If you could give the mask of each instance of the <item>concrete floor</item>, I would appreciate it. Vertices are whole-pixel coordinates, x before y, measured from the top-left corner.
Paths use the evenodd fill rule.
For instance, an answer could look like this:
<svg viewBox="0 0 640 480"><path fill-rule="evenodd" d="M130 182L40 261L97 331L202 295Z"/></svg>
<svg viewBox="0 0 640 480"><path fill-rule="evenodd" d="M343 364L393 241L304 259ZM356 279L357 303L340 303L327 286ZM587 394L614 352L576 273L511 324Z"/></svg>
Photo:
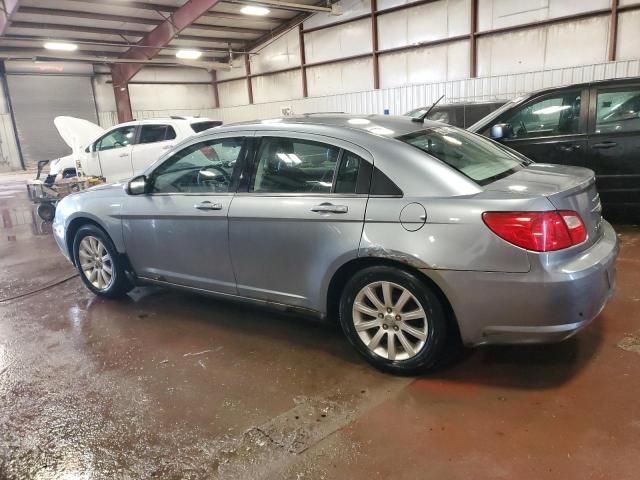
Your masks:
<svg viewBox="0 0 640 480"><path fill-rule="evenodd" d="M638 479L640 467L640 227L618 227L623 246L618 266L618 293L591 327L563 344L537 347L485 348L467 352L456 364L430 377L412 379L384 376L360 361L337 329L309 320L153 288L135 289L127 301L106 301L89 294L56 248L48 226L38 220L25 196L24 176L4 176L0 178L0 478L42 479L121 478L434 479ZM58 282L62 283L32 295L6 300Z"/></svg>

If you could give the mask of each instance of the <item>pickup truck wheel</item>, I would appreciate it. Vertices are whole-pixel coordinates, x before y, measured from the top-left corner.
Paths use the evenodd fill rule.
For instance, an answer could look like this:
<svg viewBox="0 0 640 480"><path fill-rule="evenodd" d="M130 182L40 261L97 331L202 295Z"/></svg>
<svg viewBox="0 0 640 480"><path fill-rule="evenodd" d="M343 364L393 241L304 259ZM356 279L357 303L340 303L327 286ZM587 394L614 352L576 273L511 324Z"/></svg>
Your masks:
<svg viewBox="0 0 640 480"><path fill-rule="evenodd" d="M124 262L111 241L104 231L94 225L85 225L78 230L74 238L73 249L74 261L84 284L93 292L98 295L110 298L118 298L129 292L133 287L126 276L124 268Z"/></svg>

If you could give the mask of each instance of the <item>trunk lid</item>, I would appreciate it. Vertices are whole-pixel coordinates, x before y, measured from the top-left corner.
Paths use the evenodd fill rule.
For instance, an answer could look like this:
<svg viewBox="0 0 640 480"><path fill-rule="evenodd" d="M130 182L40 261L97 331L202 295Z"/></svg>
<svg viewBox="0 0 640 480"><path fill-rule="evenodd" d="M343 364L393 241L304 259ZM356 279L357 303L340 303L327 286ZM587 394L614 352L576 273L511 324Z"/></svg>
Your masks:
<svg viewBox="0 0 640 480"><path fill-rule="evenodd" d="M535 163L507 177L501 179L485 187L485 191L496 191L522 194L527 196L538 195L547 197L554 207L559 210L572 210L578 212L586 227L587 235L586 246L593 244L601 235L602 209L599 196L595 184L595 173L587 168Z"/></svg>

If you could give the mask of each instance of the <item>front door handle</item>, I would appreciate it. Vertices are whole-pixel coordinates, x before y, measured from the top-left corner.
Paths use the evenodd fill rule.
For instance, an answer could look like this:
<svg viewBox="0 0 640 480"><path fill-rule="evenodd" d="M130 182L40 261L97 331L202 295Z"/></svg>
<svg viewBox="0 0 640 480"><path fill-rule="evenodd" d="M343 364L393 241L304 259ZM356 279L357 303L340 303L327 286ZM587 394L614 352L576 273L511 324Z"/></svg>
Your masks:
<svg viewBox="0 0 640 480"><path fill-rule="evenodd" d="M129 154L127 153L123 153L125 154L120 154L119 157L121 158L125 158L129 156Z"/></svg>
<svg viewBox="0 0 640 480"><path fill-rule="evenodd" d="M563 152L572 152L577 151L581 149L581 146L579 145L560 145L557 149Z"/></svg>
<svg viewBox="0 0 640 480"><path fill-rule="evenodd" d="M173 148L173 145L167 145L163 147L162 146L162 150L171 150L169 149Z"/></svg>
<svg viewBox="0 0 640 480"><path fill-rule="evenodd" d="M224 206L220 203L212 203L208 201L207 201L202 202L202 203L194 205L194 208L205 211L214 210L222 210Z"/></svg>
<svg viewBox="0 0 640 480"><path fill-rule="evenodd" d="M611 141L605 141L605 142L593 144L591 148L604 149L612 148L618 145L616 144L618 143Z"/></svg>
<svg viewBox="0 0 640 480"><path fill-rule="evenodd" d="M348 206L344 205L334 205L330 203L325 203L318 205L314 206L311 210L312 212L321 213L332 213L343 214L348 212Z"/></svg>

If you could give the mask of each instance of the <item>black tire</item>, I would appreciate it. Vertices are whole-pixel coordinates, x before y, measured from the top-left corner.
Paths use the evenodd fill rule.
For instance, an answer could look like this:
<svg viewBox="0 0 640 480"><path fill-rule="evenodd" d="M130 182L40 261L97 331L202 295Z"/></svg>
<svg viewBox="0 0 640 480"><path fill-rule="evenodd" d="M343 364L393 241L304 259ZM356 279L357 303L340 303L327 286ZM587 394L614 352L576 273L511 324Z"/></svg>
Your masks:
<svg viewBox="0 0 640 480"><path fill-rule="evenodd" d="M37 208L37 213L40 218L45 221L50 222L54 220L55 214L55 206L49 203L40 203Z"/></svg>
<svg viewBox="0 0 640 480"><path fill-rule="evenodd" d="M386 266L372 266L359 271L347 282L341 296L339 308L339 317L341 326L348 339L362 357L379 370L390 373L402 375L416 375L434 369L443 355L447 341L449 327L446 312L439 297L427 283L416 275L403 269ZM414 356L405 359L391 360L371 351L361 338L354 323L353 308L358 294L368 285L374 284L377 282L389 282L394 284L394 294L398 295L402 290L395 288L399 286L408 290L426 314L425 326L426 336L423 346L417 349ZM378 320L385 323L384 341L388 341L391 336L400 335L391 331L384 320ZM402 330L401 322L391 322L393 330ZM392 341L402 350L400 339ZM378 332L377 326L368 331ZM377 319L370 315L368 322ZM408 312L401 312L400 318ZM413 340L417 341L417 338L409 336ZM402 332L406 337L406 332Z"/></svg>
<svg viewBox="0 0 640 480"><path fill-rule="evenodd" d="M73 243L73 253L74 261L81 279L87 288L97 295L109 298L119 298L127 294L133 287L125 273L125 266L123 258L118 252L107 234L100 228L92 224L88 224L83 226L76 232ZM80 250L81 242L88 237L92 237L99 240L110 257L111 281L103 288L99 288L91 282L81 267Z"/></svg>

